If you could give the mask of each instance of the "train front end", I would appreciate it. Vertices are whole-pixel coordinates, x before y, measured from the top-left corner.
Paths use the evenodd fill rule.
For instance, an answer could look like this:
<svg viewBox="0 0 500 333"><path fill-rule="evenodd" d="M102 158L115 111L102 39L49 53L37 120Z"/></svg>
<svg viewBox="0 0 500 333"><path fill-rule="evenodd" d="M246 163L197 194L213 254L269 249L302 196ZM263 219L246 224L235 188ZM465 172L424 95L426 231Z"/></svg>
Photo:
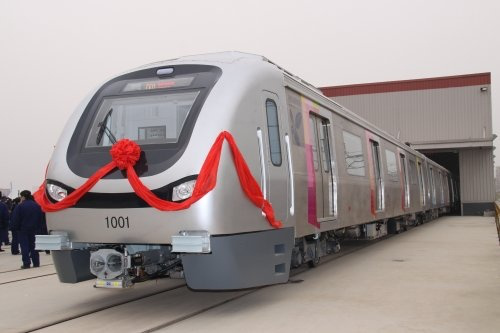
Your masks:
<svg viewBox="0 0 500 333"><path fill-rule="evenodd" d="M72 206L47 212L49 235L37 236L36 249L52 250L53 259L60 281L70 284L97 277L95 287L124 288L139 282L160 277L185 278L192 289L235 289L287 281L289 266L284 258L290 255L293 239L293 229L274 230L267 222L261 211L245 198L240 186L229 149L224 145L221 155L216 188L187 209L170 209L166 211L154 208L138 195L131 184L126 169L114 168L98 181ZM113 160L110 151L121 139L129 139L140 147L140 155L133 169L139 180L159 200L181 204L191 198L203 163L219 132L232 126L212 110L234 109L238 96L220 96L230 83L220 83L223 70L220 66L179 62L155 65L119 76L107 82L84 101L68 123L57 145L48 167L44 191L50 205L56 205L75 192ZM259 272L263 263L272 268L267 272ZM250 157L250 170L259 165Z"/></svg>

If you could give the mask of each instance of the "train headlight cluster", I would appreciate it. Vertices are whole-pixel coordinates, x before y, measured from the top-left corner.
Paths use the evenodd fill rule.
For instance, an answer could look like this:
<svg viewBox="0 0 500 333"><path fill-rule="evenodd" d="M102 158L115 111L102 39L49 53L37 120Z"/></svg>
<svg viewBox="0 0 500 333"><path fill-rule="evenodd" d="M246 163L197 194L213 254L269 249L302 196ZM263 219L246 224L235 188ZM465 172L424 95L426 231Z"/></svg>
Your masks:
<svg viewBox="0 0 500 333"><path fill-rule="evenodd" d="M121 253L113 249L101 249L97 251L92 253L90 259L90 272L100 279L108 280L117 278L125 272L126 268L126 262L125 256Z"/></svg>
<svg viewBox="0 0 500 333"><path fill-rule="evenodd" d="M47 183L46 188L49 195L52 199L56 201L60 201L66 197L67 195L67 190L57 185L53 184Z"/></svg>
<svg viewBox="0 0 500 333"><path fill-rule="evenodd" d="M174 187L173 189L172 200L174 201L178 201L187 199L192 196L193 191L195 186L196 180L191 180Z"/></svg>

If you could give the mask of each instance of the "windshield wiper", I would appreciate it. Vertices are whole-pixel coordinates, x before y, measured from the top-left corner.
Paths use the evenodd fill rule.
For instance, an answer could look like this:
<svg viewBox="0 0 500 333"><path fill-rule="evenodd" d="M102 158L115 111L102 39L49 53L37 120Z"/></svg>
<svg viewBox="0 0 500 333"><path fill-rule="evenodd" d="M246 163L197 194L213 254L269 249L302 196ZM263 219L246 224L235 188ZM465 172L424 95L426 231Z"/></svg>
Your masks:
<svg viewBox="0 0 500 333"><path fill-rule="evenodd" d="M100 144L101 141L104 133L105 134L111 142L112 144L116 143L116 138L106 124L113 111L112 107L107 113L103 120L98 125L99 130L97 136L96 140L96 144Z"/></svg>

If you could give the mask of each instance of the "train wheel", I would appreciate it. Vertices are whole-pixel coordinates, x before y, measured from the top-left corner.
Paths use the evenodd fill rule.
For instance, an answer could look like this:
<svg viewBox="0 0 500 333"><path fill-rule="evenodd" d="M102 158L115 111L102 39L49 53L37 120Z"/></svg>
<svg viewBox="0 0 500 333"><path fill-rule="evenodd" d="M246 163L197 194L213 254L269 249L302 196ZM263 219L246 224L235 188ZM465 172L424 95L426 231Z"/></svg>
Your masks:
<svg viewBox="0 0 500 333"><path fill-rule="evenodd" d="M303 254L300 249L299 247L294 247L292 251L292 257L291 266L294 268L300 267L303 263Z"/></svg>
<svg viewBox="0 0 500 333"><path fill-rule="evenodd" d="M320 257L315 257L314 259L307 262L309 267L312 268L316 267L318 266L320 261Z"/></svg>

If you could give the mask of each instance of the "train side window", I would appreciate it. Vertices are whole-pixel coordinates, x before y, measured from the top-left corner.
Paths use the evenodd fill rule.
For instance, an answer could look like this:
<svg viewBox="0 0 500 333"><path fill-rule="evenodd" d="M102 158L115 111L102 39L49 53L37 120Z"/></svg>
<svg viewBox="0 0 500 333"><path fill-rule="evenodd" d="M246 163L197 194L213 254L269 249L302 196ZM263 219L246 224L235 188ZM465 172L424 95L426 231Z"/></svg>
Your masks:
<svg viewBox="0 0 500 333"><path fill-rule="evenodd" d="M344 142L345 154L346 166L348 174L352 175L361 176L365 176L365 164L362 146L362 142L360 137L345 131L343 131L343 138Z"/></svg>
<svg viewBox="0 0 500 333"><path fill-rule="evenodd" d="M394 152L386 149L385 152L386 156L387 168L387 173L390 175L397 175L397 167L396 156Z"/></svg>
<svg viewBox="0 0 500 333"><path fill-rule="evenodd" d="M274 166L280 166L282 163L282 159L280 139L279 132L278 113L277 106L274 100L270 99L266 99L266 111L268 131L270 153L271 161Z"/></svg>

